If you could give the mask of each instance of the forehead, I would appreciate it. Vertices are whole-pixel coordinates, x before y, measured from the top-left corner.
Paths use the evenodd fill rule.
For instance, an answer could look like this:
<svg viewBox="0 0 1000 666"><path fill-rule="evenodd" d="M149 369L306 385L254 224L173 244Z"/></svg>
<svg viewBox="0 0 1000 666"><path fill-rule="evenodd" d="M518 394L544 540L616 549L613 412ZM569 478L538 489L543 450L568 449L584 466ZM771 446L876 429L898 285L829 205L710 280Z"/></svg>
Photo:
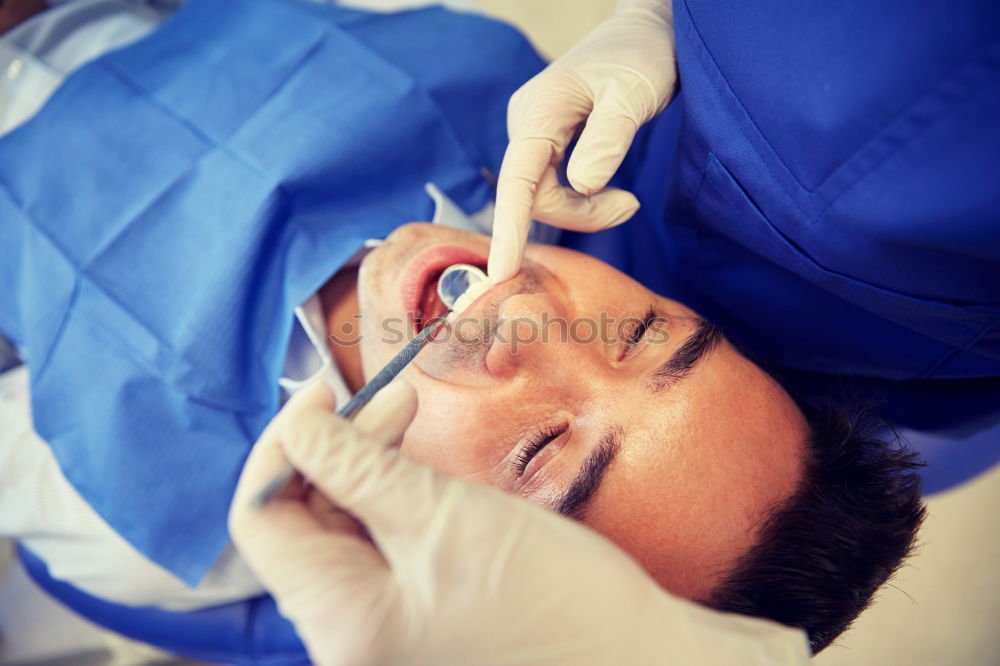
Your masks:
<svg viewBox="0 0 1000 666"><path fill-rule="evenodd" d="M666 589L686 597L702 598L745 551L755 543L760 523L776 505L793 493L800 478L806 428L803 417L794 402L774 380L724 341L705 357L688 379L656 394L631 392L627 400L617 401L616 408L628 425L622 447L584 521L629 551Z"/></svg>

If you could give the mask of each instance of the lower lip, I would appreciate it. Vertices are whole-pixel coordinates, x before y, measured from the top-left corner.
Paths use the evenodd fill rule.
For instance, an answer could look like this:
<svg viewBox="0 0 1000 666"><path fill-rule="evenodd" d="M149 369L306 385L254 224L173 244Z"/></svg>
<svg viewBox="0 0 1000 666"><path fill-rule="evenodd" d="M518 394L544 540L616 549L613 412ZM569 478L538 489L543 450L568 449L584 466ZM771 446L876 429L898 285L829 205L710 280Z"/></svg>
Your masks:
<svg viewBox="0 0 1000 666"><path fill-rule="evenodd" d="M465 263L482 266L486 264L485 258L478 254L465 248L449 246L436 246L417 255L406 266L402 274L402 302L407 311L412 315L417 311L426 284L433 275L456 263Z"/></svg>

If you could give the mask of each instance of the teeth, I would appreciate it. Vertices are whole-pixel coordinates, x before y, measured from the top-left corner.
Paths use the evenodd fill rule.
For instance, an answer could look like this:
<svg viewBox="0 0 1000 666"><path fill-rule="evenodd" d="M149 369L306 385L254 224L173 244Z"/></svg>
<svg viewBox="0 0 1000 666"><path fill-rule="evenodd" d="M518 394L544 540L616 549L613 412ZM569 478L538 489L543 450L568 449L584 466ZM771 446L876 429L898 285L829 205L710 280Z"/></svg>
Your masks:
<svg viewBox="0 0 1000 666"><path fill-rule="evenodd" d="M489 280L484 280L470 285L468 289L456 300L448 317L451 320L468 308L474 301L493 285Z"/></svg>

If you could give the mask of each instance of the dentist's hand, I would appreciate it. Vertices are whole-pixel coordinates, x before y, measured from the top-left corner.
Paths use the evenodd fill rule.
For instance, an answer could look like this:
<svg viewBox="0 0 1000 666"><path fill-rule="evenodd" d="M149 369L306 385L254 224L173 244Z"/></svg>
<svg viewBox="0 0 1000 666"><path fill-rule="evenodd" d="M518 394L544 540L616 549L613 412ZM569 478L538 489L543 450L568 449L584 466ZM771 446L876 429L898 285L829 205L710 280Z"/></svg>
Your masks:
<svg viewBox="0 0 1000 666"><path fill-rule="evenodd" d="M501 165L488 273L495 283L511 278L519 270L532 217L559 227L594 232L620 223L632 217L640 205L631 192L605 187L621 163L639 127L665 108L675 92L676 74L673 21L670 0L621 0L615 15L599 25L570 50L521 87L510 99L508 110L508 131L510 142ZM556 171L572 138L582 125L582 132L566 171L572 189L561 186Z"/></svg>
<svg viewBox="0 0 1000 666"><path fill-rule="evenodd" d="M230 529L237 547L297 628L316 664L508 664L631 664L804 664L809 656L802 633L767 622L716 613L665 594L630 557L602 537L575 522L493 489L446 477L401 455L394 446L413 417L417 401L411 388L399 382L382 391L352 424L334 416L331 392L319 383L295 396L261 436L244 470L230 515ZM313 485L311 490L291 488L259 512L250 506L252 497L288 459Z"/></svg>

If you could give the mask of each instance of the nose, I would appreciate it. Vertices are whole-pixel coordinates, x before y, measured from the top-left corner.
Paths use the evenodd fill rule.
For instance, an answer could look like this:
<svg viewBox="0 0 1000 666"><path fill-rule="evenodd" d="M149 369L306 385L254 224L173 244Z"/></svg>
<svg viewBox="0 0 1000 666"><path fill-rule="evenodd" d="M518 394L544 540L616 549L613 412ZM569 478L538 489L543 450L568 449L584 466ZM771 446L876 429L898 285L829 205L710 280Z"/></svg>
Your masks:
<svg viewBox="0 0 1000 666"><path fill-rule="evenodd" d="M573 341L571 331L572 323L569 319L566 308L550 294L543 293L511 295L499 308L498 323L491 346L486 358L486 365L490 373L496 378L509 378L517 374L526 372L541 373L558 382L558 376L572 368L573 356L580 353Z"/></svg>

